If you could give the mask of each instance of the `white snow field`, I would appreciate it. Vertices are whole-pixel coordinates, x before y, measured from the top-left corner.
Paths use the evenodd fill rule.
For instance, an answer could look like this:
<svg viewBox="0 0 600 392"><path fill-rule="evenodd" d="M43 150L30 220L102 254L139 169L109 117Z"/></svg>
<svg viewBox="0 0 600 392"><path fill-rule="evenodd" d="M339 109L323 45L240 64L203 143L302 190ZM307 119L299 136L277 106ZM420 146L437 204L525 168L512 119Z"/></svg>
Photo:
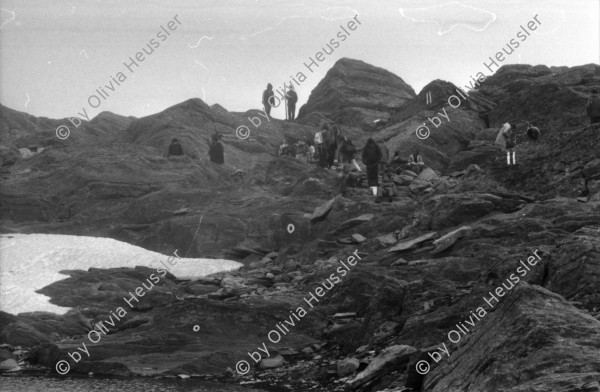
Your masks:
<svg viewBox="0 0 600 392"><path fill-rule="evenodd" d="M181 279L194 279L214 273L239 269L243 264L234 261L222 259L188 258L175 259L177 265L172 265L167 262L168 256L109 238L46 234L0 234L0 310L16 315L22 312L44 311L60 314L66 313L70 308L56 306L49 303L49 297L34 292L52 283L67 278L67 275L59 274L60 270L78 269L87 271L90 267L101 268L110 268L144 266L154 269L165 268L161 261L167 265L172 274ZM185 250L178 250L177 254L182 257Z"/></svg>

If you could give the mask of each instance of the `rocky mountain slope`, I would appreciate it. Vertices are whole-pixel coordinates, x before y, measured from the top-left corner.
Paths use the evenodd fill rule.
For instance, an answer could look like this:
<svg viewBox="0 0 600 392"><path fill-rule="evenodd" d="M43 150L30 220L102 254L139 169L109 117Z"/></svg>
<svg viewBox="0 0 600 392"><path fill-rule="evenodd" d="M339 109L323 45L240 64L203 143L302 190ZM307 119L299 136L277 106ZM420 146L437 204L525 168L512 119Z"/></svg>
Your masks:
<svg viewBox="0 0 600 392"><path fill-rule="evenodd" d="M139 120L106 113L76 129L67 140L57 140L53 130L64 121L37 118L1 107L2 181L0 200L3 233L58 233L111 237L166 254L185 249L188 257L219 257L243 262L245 269L196 281L180 281L170 275L147 294L125 319L89 349L92 356L71 366L74 373L137 375L195 374L235 382L261 380L256 386L276 385L278 390L400 391L406 385L426 391L600 391L600 190L600 125L589 125L584 107L591 88L600 86L600 66L593 64L570 68L520 65L505 65L453 109L447 101L458 87L437 79L417 94L397 76L359 61L342 59L331 69L303 107L298 123L263 118L257 110L233 114L195 98ZM41 289L55 304L75 309L66 315L32 314L12 315L0 312L0 342L29 349L28 360L51 368L88 338L87 319L104 320L150 272L142 269L91 269L87 271L65 271L66 279ZM360 148L369 136L405 156L418 147L430 169L418 176L406 170L394 177L399 195L390 203L375 204L367 188L352 188L340 195L339 173L288 157L275 157L280 142L311 139L323 119L336 120ZM532 120L543 132L538 143L519 137L516 166L506 166L505 155L493 144L499 124L511 120ZM226 166L209 163L207 139L214 132L224 134ZM187 156L176 160L163 157L173 136L181 140ZM312 307L305 302L335 272L339 279ZM443 122L423 141L414 130L433 116ZM342 277L336 268L355 251L360 258ZM33 146L48 148L26 159L17 149ZM240 377L234 369L240 359L250 362L249 374ZM234 135L238 125L249 126L250 138L242 140ZM268 341L272 329L282 334L281 342ZM260 367L247 353L263 353ZM2 355L22 360L26 353ZM300 306L307 314L294 321ZM248 117L263 120L254 128ZM423 376L423 361L432 369ZM388 120L384 125L374 125L374 119ZM285 336L276 324L290 329Z"/></svg>

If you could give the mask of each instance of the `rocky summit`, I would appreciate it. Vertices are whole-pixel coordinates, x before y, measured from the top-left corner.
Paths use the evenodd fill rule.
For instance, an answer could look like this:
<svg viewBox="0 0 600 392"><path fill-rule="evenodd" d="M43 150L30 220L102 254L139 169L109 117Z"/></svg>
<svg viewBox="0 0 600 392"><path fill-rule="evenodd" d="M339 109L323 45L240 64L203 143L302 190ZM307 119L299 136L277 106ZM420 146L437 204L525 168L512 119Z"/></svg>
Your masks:
<svg viewBox="0 0 600 392"><path fill-rule="evenodd" d="M194 98L142 119L105 112L74 129L64 141L56 136L55 128L70 121L36 117L0 106L1 163L0 212L3 237L18 233L68 234L112 238L167 255L219 258L242 262L242 269L189 281L168 273L124 313L117 309L155 271L144 267L61 271L65 278L38 290L54 304L72 309L63 315L41 312L14 314L0 312L0 372L54 374L61 360L69 360L72 374L200 378L279 391L456 391L497 392L600 391L600 124L590 125L585 107L592 88L600 88L600 65L570 67L506 65L470 91L442 80L432 81L418 94L397 75L358 60L341 59L327 72L293 122L263 117L259 109L237 114ZM369 137L405 159L417 148L426 164L419 174L400 163L390 175L396 194L378 204L359 172L355 183L346 186L342 164L325 170L304 158L278 155L280 144L312 140L324 121L334 121L360 151ZM510 166L495 140L502 123L517 122L516 164ZM209 161L210 137L218 133L224 146L225 165ZM172 137L179 139L185 155L166 158ZM536 142L524 135L526 120L540 129L541 137ZM235 135L240 124L251 129L247 139ZM430 135L418 138L416 129L428 124Z"/></svg>

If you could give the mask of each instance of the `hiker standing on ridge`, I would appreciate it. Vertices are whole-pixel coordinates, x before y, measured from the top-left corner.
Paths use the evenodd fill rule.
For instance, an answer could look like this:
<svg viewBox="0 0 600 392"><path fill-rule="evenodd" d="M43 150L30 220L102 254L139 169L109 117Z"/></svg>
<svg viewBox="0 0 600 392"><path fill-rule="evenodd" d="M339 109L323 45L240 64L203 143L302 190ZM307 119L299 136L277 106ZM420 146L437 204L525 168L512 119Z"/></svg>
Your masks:
<svg viewBox="0 0 600 392"><path fill-rule="evenodd" d="M295 116L295 108L298 98L298 97L294 89L293 85L290 85L290 89L286 92L285 96L287 104L287 118L289 121L294 120Z"/></svg>
<svg viewBox="0 0 600 392"><path fill-rule="evenodd" d="M212 142L209 143L209 155L211 162L219 164L224 164L224 147L220 140L222 136L216 133L212 137Z"/></svg>
<svg viewBox="0 0 600 392"><path fill-rule="evenodd" d="M167 159L171 156L180 156L184 155L183 149L177 138L173 138L171 143L168 148Z"/></svg>
<svg viewBox="0 0 600 392"><path fill-rule="evenodd" d="M271 107L271 103L274 97L274 93L272 89L272 84L268 82L267 89L263 92L262 101L264 108L264 110L268 117L269 116L270 116Z"/></svg>
<svg viewBox="0 0 600 392"><path fill-rule="evenodd" d="M368 185L372 190L374 196L377 195L378 177L378 171L380 162L382 158L382 154L380 149L376 142L371 138L369 138L366 143L365 147L363 149L361 157L363 162L366 166Z"/></svg>
<svg viewBox="0 0 600 392"><path fill-rule="evenodd" d="M588 116L590 117L590 124L600 123L600 97L597 89L592 89L591 92L592 94L588 102L586 107Z"/></svg>

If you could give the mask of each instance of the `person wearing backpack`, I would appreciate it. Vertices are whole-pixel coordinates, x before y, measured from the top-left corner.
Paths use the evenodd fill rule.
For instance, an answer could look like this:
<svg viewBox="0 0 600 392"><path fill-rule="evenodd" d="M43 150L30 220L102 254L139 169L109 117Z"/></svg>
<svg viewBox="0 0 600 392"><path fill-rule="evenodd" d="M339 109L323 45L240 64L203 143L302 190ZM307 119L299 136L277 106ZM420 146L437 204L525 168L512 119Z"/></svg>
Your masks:
<svg viewBox="0 0 600 392"><path fill-rule="evenodd" d="M295 107L298 100L298 97L294 89L293 85L290 85L290 89L287 92L285 96L287 101L287 109L288 113L287 118L289 121L294 120L295 116Z"/></svg>
<svg viewBox="0 0 600 392"><path fill-rule="evenodd" d="M381 186L378 190L376 199L375 200L376 203L380 203L383 197L387 197L390 204L393 200L393 197L397 196L398 192L394 182L393 181L390 173L386 171L382 175L382 181Z"/></svg>
<svg viewBox="0 0 600 392"><path fill-rule="evenodd" d="M590 117L590 124L600 123L600 97L597 89L592 89L591 92L592 94L588 102L586 107L588 116Z"/></svg>

